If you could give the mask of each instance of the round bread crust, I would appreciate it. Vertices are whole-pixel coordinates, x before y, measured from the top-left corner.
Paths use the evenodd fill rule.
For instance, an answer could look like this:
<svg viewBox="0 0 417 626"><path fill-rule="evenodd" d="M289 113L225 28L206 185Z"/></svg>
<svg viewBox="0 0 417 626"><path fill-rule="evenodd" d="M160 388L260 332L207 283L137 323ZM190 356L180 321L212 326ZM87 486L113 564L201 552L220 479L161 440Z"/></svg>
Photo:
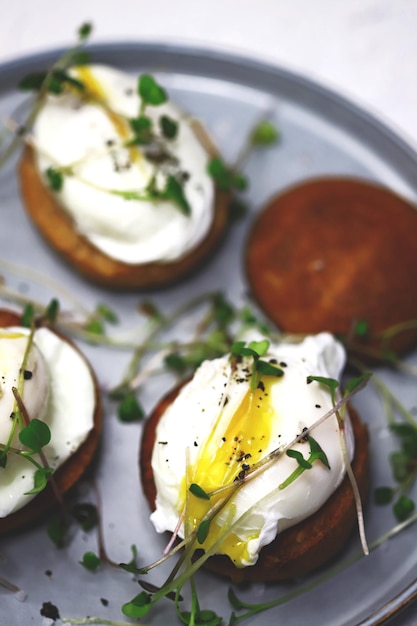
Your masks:
<svg viewBox="0 0 417 626"><path fill-rule="evenodd" d="M236 583L253 582L276 582L290 580L307 574L319 568L338 554L343 548L357 523L356 505L349 479L346 475L340 486L316 513L294 526L280 533L274 541L263 548L255 565L238 569L227 556L220 555L214 556L207 560L204 567L221 576L229 579ZM156 438L156 429L160 419L179 392L181 386L174 389L159 402L145 423L141 441L139 461L141 481L145 496L152 510L155 508L156 489L151 462L153 449ZM352 463L352 467L363 502L368 492L369 459L368 450L368 431L353 408L349 408L355 440L355 455Z"/></svg>
<svg viewBox="0 0 417 626"><path fill-rule="evenodd" d="M171 285L192 272L213 252L220 243L227 229L229 221L229 195L216 189L213 221L209 232L199 245L181 258L170 262L131 264L124 263L108 256L89 242L87 238L79 233L74 222L67 212L62 208L54 195L45 185L36 166L33 148L26 146L18 167L21 193L27 213L47 243L64 258L67 263L90 281L115 290L128 289L152 289Z"/></svg>
<svg viewBox="0 0 417 626"><path fill-rule="evenodd" d="M57 332L62 339L71 345L83 358L89 369L94 381L95 399L94 426L87 438L74 454L68 458L66 462L53 473L54 484L61 495L68 491L81 477L93 459L98 446L102 424L102 410L98 383L91 366L72 341ZM58 502L52 486L49 482L45 489L41 492L25 506L4 518L0 518L0 534L15 531L31 524L58 506ZM0 308L0 327L19 326L21 322L21 316L11 311Z"/></svg>
<svg viewBox="0 0 417 626"><path fill-rule="evenodd" d="M271 199L255 219L248 238L246 249L246 272L252 294L262 309L285 332L306 334L327 331L345 338L349 350L370 360L383 354L387 348L401 355L417 343L417 327L396 335L388 345L377 337L360 338L351 334L356 322L366 320L373 336L395 325L417 319L417 304L415 275L417 264L417 211L413 205L381 186L350 178L323 178L309 181L293 187Z"/></svg>

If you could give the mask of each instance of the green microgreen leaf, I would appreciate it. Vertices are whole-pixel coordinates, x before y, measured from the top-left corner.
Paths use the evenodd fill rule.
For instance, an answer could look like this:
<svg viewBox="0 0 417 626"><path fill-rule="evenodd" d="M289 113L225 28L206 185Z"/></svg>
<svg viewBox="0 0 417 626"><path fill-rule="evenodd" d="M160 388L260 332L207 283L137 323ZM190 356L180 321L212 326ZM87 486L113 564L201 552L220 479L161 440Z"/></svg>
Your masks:
<svg viewBox="0 0 417 626"><path fill-rule="evenodd" d="M138 93L141 98L143 103L146 105L158 106L166 102L168 99L166 92L156 81L152 76L147 74L144 74L139 77L138 82Z"/></svg>
<svg viewBox="0 0 417 626"><path fill-rule="evenodd" d="M57 546L55 547L61 548L65 545L65 541L68 533L69 528L67 524L63 521L62 516L53 520L47 529L47 533L52 542Z"/></svg>
<svg viewBox="0 0 417 626"><path fill-rule="evenodd" d="M6 450L0 450L0 468L6 468L8 455Z"/></svg>
<svg viewBox="0 0 417 626"><path fill-rule="evenodd" d="M247 180L245 176L235 171L231 168L227 166L225 162L219 157L213 157L209 162L207 166L207 170L209 174L213 179L221 190L228 192L235 191L244 191L247 187Z"/></svg>
<svg viewBox="0 0 417 626"><path fill-rule="evenodd" d="M417 428L411 424L395 423L390 425L390 430L395 433L400 440L401 444L401 448L403 452L408 456L410 460L417 459Z"/></svg>
<svg viewBox="0 0 417 626"><path fill-rule="evenodd" d="M189 490L192 494L198 498L208 500L210 499L210 497L204 490L204 489L197 484L196 483L192 483L189 488Z"/></svg>
<svg viewBox="0 0 417 626"><path fill-rule="evenodd" d="M395 494L395 490L389 487L377 487L374 492L374 497L375 503L379 505L383 505L390 504L393 500Z"/></svg>
<svg viewBox="0 0 417 626"><path fill-rule="evenodd" d="M58 192L62 190L63 186L64 178L62 172L57 169L51 166L46 169L45 173L49 186L53 191Z"/></svg>
<svg viewBox="0 0 417 626"><path fill-rule="evenodd" d="M151 596L143 590L137 595L129 602L126 603L120 608L125 616L135 619L139 619L143 617L148 613L151 606Z"/></svg>
<svg viewBox="0 0 417 626"><path fill-rule="evenodd" d="M395 515L400 522L405 521L414 512L415 508L415 503L409 497L405 495L401 495L398 500L394 503L393 510Z"/></svg>
<svg viewBox="0 0 417 626"><path fill-rule="evenodd" d="M91 551L87 551L83 556L82 561L81 559L80 564L86 569L93 572L97 570L101 562L99 557L93 552Z"/></svg>
<svg viewBox="0 0 417 626"><path fill-rule="evenodd" d="M404 482L407 478L409 473L409 463L410 459L408 454L403 451L394 451L390 456L390 461L392 469L393 475L396 481L400 483Z"/></svg>
<svg viewBox="0 0 417 626"><path fill-rule="evenodd" d="M372 373L368 372L361 375L359 376L348 380L345 386L345 396L349 393L353 392L361 386L362 384L367 382L372 375Z"/></svg>
<svg viewBox="0 0 417 626"><path fill-rule="evenodd" d="M266 146L274 144L278 139L279 135L276 126L271 122L267 120L262 120L254 127L250 136L249 140L253 146L258 147L262 146Z"/></svg>
<svg viewBox="0 0 417 626"><path fill-rule="evenodd" d="M161 194L161 197L170 200L180 209L183 214L187 216L191 214L191 208L189 203L184 193L183 187L180 183L173 175L168 176L165 188Z"/></svg>
<svg viewBox="0 0 417 626"><path fill-rule="evenodd" d="M170 370L180 375L187 371L188 367L188 363L187 359L178 353L171 353L164 358L164 365Z"/></svg>
<svg viewBox="0 0 417 626"><path fill-rule="evenodd" d="M152 127L152 121L148 116L140 115L139 117L131 119L129 121L130 126L134 133L134 137L127 143L132 144L147 145L151 142L153 138Z"/></svg>
<svg viewBox="0 0 417 626"><path fill-rule="evenodd" d="M131 545L132 557L131 561L127 563L121 563L120 562L119 567L130 573L135 575L140 573L141 569L137 567L137 558L138 554L136 545Z"/></svg>
<svg viewBox="0 0 417 626"><path fill-rule="evenodd" d="M272 363L265 361L259 360L256 366L256 370L260 376L266 375L280 377L284 376L284 370Z"/></svg>
<svg viewBox="0 0 417 626"><path fill-rule="evenodd" d="M21 318L21 325L26 328L31 328L34 323L35 319L35 310L33 304L30 303L25 306Z"/></svg>
<svg viewBox="0 0 417 626"><path fill-rule="evenodd" d="M49 467L40 467L36 469L34 476L34 487L29 491L25 492L25 495L35 495L39 493L44 490L48 482L49 476L53 473L53 469Z"/></svg>
<svg viewBox="0 0 417 626"><path fill-rule="evenodd" d="M85 330L89 333L97 335L104 335L105 331L103 323L99 319L93 318L87 322L85 326Z"/></svg>
<svg viewBox="0 0 417 626"><path fill-rule="evenodd" d="M30 450L36 453L39 453L43 447L49 443L51 438L51 433L47 423L35 418L30 421L28 425L19 432L19 439L22 444Z"/></svg>
<svg viewBox="0 0 417 626"><path fill-rule="evenodd" d="M291 458L294 458L297 462L300 467L307 470L312 468L312 463L307 460L304 457L300 451L292 449L288 449L286 452L286 455Z"/></svg>
<svg viewBox="0 0 417 626"><path fill-rule="evenodd" d="M315 461L319 461L329 469L330 469L328 458L321 446L311 435L307 435L306 438L309 443L310 449L310 454L308 459L305 459L300 451L292 449L286 451L287 456L296 460L298 464L298 466L285 481L279 485L280 490L288 487L293 482L305 471L311 469Z"/></svg>
<svg viewBox="0 0 417 626"><path fill-rule="evenodd" d="M78 36L81 41L85 41L91 34L93 27L91 23L85 22L79 27L78 32Z"/></svg>
<svg viewBox="0 0 417 626"><path fill-rule="evenodd" d="M234 307L227 301L223 294L220 293L215 295L213 299L213 316L215 321L223 328L230 324L235 319L236 315Z"/></svg>
<svg viewBox="0 0 417 626"><path fill-rule="evenodd" d="M261 357L265 355L268 351L270 344L269 340L263 339L265 340L259 341L252 341L248 344L250 349L255 351L259 357Z"/></svg>
<svg viewBox="0 0 417 626"><path fill-rule="evenodd" d="M166 115L162 115L159 119L160 128L163 136L167 139L171 140L175 139L178 133L178 123L172 118Z"/></svg>
<svg viewBox="0 0 417 626"><path fill-rule="evenodd" d="M145 417L145 413L143 408L138 401L137 397L133 391L131 391L124 396L119 404L117 412L119 420L123 422L128 423L140 421Z"/></svg>
<svg viewBox="0 0 417 626"><path fill-rule="evenodd" d="M59 306L59 301L55 298L50 301L50 302L47 307L45 312L45 316L48 321L53 324L56 322L59 312L60 304Z"/></svg>
<svg viewBox="0 0 417 626"><path fill-rule="evenodd" d="M210 519L206 519L201 522L200 523L197 530L197 539L200 544L203 544L206 539L208 535L211 522L211 520Z"/></svg>
<svg viewBox="0 0 417 626"><path fill-rule="evenodd" d="M307 376L307 383L309 384L314 381L318 382L329 389L333 403L335 403L335 392L339 385L339 381L335 379L327 377L318 376L314 376L310 375L311 376Z"/></svg>
<svg viewBox="0 0 417 626"><path fill-rule="evenodd" d="M367 337L369 334L369 323L365 320L360 320L355 323L353 331L354 333L357 337Z"/></svg>
<svg viewBox="0 0 417 626"><path fill-rule="evenodd" d="M310 446L310 459L311 463L317 460L321 461L328 469L330 469L330 465L326 454L316 439L315 439L310 435L306 436Z"/></svg>
<svg viewBox="0 0 417 626"><path fill-rule="evenodd" d="M96 314L102 319L112 324L116 324L119 320L115 311L105 304L99 303L96 307Z"/></svg>
<svg viewBox="0 0 417 626"><path fill-rule="evenodd" d="M163 316L161 312L158 308L155 302L148 300L144 300L140 303L139 310L141 314L148 316L146 317L152 318L156 321L162 320Z"/></svg>
<svg viewBox="0 0 417 626"><path fill-rule="evenodd" d="M46 70L41 72L35 72L28 75L21 79L18 85L18 89L25 91L36 91L40 90L45 80L47 75Z"/></svg>
<svg viewBox="0 0 417 626"><path fill-rule="evenodd" d="M189 611L177 611L177 615L183 623L189 626L218 626L223 623L223 619L217 615L214 611L210 610L197 610L192 613Z"/></svg>
<svg viewBox="0 0 417 626"><path fill-rule="evenodd" d="M72 515L83 530L87 532L94 528L98 525L99 519L98 511L96 506L90 503L83 502L81 503L77 503L71 510Z"/></svg>

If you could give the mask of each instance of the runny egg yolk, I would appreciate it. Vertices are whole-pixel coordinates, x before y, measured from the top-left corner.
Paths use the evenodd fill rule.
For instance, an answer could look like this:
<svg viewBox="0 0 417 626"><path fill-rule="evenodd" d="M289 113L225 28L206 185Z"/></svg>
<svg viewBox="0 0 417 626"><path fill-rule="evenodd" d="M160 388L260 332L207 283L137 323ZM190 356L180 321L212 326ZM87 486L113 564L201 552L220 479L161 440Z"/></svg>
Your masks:
<svg viewBox="0 0 417 626"><path fill-rule="evenodd" d="M215 427L199 453L194 465L188 468L182 491L182 501L178 509L183 509L186 498L186 486L195 483L208 494L226 485L232 485L238 479L243 478L252 465L260 461L264 455L263 450L268 447L271 437L271 424L279 418L269 400L271 386L280 383L276 377L263 376L262 385L253 392L249 387L237 409L224 425L224 408L220 413ZM248 560L247 545L248 539L242 541L232 532L226 532L222 539L223 525L219 526L214 521L210 525L209 534L200 547L207 550L218 541L217 551L226 552L236 564ZM200 498L190 494L185 509L185 527L189 533L198 527L203 518L216 503L229 494L228 490L211 496L209 500ZM226 516L232 518L234 514L234 507L232 501L225 506ZM258 531L254 530L253 538L257 537Z"/></svg>

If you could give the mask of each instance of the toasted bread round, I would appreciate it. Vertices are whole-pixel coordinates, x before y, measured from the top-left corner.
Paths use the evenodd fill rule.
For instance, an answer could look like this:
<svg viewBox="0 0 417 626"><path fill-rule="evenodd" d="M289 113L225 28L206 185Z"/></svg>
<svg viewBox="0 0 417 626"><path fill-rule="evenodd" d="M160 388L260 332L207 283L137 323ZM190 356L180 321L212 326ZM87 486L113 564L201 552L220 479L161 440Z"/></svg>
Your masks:
<svg viewBox="0 0 417 626"><path fill-rule="evenodd" d="M343 338L349 350L371 361L385 354L388 349L401 355L417 343L417 299L416 295L417 239L417 211L413 205L382 186L347 178L324 178L304 182L272 198L256 218L251 229L246 248L246 270L251 292L262 309L285 332L306 334L327 331ZM403 329L389 340L383 338L382 333L398 325ZM369 329L362 337L355 332L358 322L365 322Z"/></svg>
<svg viewBox="0 0 417 626"><path fill-rule="evenodd" d="M72 456L53 473L52 479L57 490L61 495L68 491L81 477L93 459L99 442L102 423L102 410L98 383L89 363L85 360L93 378L95 390L95 401L94 426L87 438ZM15 531L34 522L59 505L50 481L45 489L25 506L4 518L0 518L0 534ZM21 322L20 316L12 311L0 309L0 327L19 326ZM69 339L59 334L60 338L68 342L74 349L79 350Z"/></svg>
<svg viewBox="0 0 417 626"><path fill-rule="evenodd" d="M289 580L306 574L315 570L333 558L344 546L356 524L356 505L349 479L347 475L336 491L316 513L294 526L283 531L274 541L263 548L255 565L238 569L227 556L220 555L211 557L205 563L206 568L237 583L250 582L275 582ZM145 423L141 441L139 462L142 486L146 498L152 510L155 508L156 488L151 463L153 449L156 437L156 429L160 419L179 392L179 388L175 388L159 402ZM352 465L362 500L366 498L368 487L369 460L368 453L368 431L355 410L350 407L350 413L355 439L355 453ZM177 427L181 431L181 423Z"/></svg>
<svg viewBox="0 0 417 626"><path fill-rule="evenodd" d="M56 198L45 185L36 166L33 148L25 147L18 169L21 191L27 213L47 243L72 267L90 281L115 290L130 289L151 289L171 285L197 269L206 258L214 251L226 232L229 221L229 195L216 189L214 215L211 227L204 239L192 250L179 259L167 262L157 262L137 264L128 264L109 257L89 242L87 238L79 233L74 222L67 212L62 208Z"/></svg>

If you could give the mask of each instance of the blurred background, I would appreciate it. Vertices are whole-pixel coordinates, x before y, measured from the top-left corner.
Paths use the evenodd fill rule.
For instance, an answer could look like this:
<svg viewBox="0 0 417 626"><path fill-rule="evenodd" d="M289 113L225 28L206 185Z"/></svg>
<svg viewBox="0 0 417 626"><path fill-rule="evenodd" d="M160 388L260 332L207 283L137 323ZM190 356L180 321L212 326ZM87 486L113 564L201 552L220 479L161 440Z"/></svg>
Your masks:
<svg viewBox="0 0 417 626"><path fill-rule="evenodd" d="M0 62L45 49L72 44L77 27L86 20L94 23L93 42L140 40L183 43L193 46L215 48L273 62L313 79L344 94L384 121L413 145L417 147L417 86L415 72L417 53L417 0L139 0L35 0L0 0Z"/></svg>

